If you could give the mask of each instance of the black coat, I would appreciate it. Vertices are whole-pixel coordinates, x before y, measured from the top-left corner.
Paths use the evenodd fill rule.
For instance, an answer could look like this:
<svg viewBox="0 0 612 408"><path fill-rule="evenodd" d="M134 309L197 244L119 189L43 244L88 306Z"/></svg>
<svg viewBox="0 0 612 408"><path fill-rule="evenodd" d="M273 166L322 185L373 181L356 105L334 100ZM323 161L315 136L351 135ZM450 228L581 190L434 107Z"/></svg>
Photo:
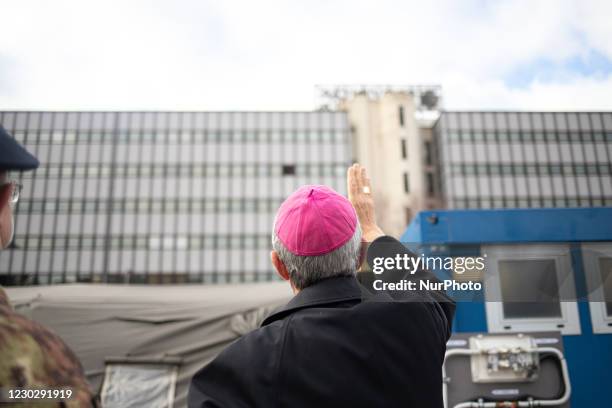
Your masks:
<svg viewBox="0 0 612 408"><path fill-rule="evenodd" d="M442 407L442 383L441 370L455 305L443 294L424 294L424 299L415 299L411 293L371 293L353 277L339 277L324 280L302 290L288 304L265 319L260 328L244 336L229 346L213 361L194 375L190 388L188 400L190 408L203 407L402 407ZM368 260L373 256L387 256L408 251L400 244L388 236L375 241L368 252ZM432 279L430 272L419 272L418 278Z"/></svg>

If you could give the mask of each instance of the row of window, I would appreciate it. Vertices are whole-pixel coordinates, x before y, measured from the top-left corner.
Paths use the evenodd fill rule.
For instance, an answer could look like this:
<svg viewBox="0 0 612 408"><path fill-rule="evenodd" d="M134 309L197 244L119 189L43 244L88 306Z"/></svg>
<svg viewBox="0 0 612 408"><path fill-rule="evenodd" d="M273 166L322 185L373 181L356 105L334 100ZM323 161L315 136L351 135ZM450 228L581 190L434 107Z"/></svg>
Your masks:
<svg viewBox="0 0 612 408"><path fill-rule="evenodd" d="M139 164L76 164L70 165L50 164L33 172L24 172L23 177L29 179L42 176L53 178L84 178L109 177L112 173L116 177L240 177L291 176L344 176L347 168L346 163L306 164L274 164L270 163L260 164L217 164L191 163L167 164L161 163L141 163Z"/></svg>
<svg viewBox="0 0 612 408"><path fill-rule="evenodd" d="M497 128L510 130L517 129L561 129L608 128L612 127L612 114L608 112L549 112L527 111L444 111L441 115L441 123L453 129L488 129Z"/></svg>
<svg viewBox="0 0 612 408"><path fill-rule="evenodd" d="M32 131L28 132L20 131L14 131L13 136L22 143L31 144L104 144L117 142L122 144L131 143L147 144L145 143L194 144L222 142L227 143L244 143L283 142L288 143L305 142L342 143L346 142L349 135L348 131L339 130L283 131L270 131L202 130L192 131L186 130L181 132L157 130L158 131L134 132L105 132L93 131L89 132L61 131Z"/></svg>
<svg viewBox="0 0 612 408"><path fill-rule="evenodd" d="M270 213L276 210L284 198L200 198L170 199L166 198L158 199L120 199L110 200L102 199L45 199L19 200L18 207L18 213L49 213L53 214L66 213L143 213L207 213L242 212Z"/></svg>
<svg viewBox="0 0 612 408"><path fill-rule="evenodd" d="M247 272L241 272L225 271L217 273L207 273L203 271L196 273L127 273L110 273L105 276L104 283L111 283L150 284L167 284L190 283L243 283L278 280L280 278L268 268ZM101 274L95 274L86 278L81 278L79 282L103 282Z"/></svg>
<svg viewBox="0 0 612 408"><path fill-rule="evenodd" d="M228 234L164 235L129 234L111 235L108 240L102 235L84 234L74 235L59 235L30 235L26 237L15 237L15 247L21 250L90 250L98 249L102 250L106 249L127 251L134 250L193 250L212 249L216 250L223 249L269 249L271 245L271 239L270 234Z"/></svg>
<svg viewBox="0 0 612 408"><path fill-rule="evenodd" d="M523 130L518 132L493 131L489 132L469 131L460 132L450 131L444 134L447 140L451 142L528 142L573 142L577 143L592 142L612 142L612 132L600 132L602 131L589 132L542 131Z"/></svg>
<svg viewBox="0 0 612 408"><path fill-rule="evenodd" d="M608 163L578 164L543 163L537 164L506 164L492 163L470 164L463 163L461 164L451 164L451 174L468 176L473 175L488 175L492 176L503 175L515 175L519 176L530 175L587 175L594 176L602 174L612 174L612 165Z"/></svg>
<svg viewBox="0 0 612 408"><path fill-rule="evenodd" d="M100 272L93 272L85 274L68 271L64 274L24 273L5 275L0 275L0 283L7 286L70 283L119 283L142 284L175 284L198 283L244 283L279 280L278 275L272 271L269 266L256 266L253 270L246 272L240 272L223 269L218 269L209 271L202 269L192 272L142 272L112 273L104 274Z"/></svg>
<svg viewBox="0 0 612 408"><path fill-rule="evenodd" d="M470 198L452 197L449 201L450 208L467 208L471 209L486 208L548 208L579 207L593 207L612 206L612 197L545 197L515 198L511 197L499 198L482 197L478 198Z"/></svg>

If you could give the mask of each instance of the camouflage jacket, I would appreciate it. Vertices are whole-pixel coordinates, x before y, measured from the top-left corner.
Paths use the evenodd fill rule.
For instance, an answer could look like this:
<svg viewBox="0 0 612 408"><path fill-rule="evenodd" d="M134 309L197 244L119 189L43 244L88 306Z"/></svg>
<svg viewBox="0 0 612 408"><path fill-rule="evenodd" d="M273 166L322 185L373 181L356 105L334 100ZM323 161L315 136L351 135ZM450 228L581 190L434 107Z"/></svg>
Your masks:
<svg viewBox="0 0 612 408"><path fill-rule="evenodd" d="M42 408L47 407L93 407L98 405L93 398L93 394L84 374L82 366L75 354L71 351L61 338L45 327L15 312L11 306L4 290L0 287L0 387L5 394L10 388L19 388L72 389L72 398L62 401L48 401L17 403L13 406L23 408L29 406ZM6 402L0 404L5 407Z"/></svg>

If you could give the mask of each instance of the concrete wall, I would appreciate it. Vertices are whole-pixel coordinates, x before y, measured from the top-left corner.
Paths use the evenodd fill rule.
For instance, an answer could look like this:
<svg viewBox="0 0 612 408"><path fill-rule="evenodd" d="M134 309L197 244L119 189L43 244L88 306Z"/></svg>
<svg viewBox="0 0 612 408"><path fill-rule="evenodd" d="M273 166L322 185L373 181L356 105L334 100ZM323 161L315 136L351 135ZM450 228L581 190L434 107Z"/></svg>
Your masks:
<svg viewBox="0 0 612 408"><path fill-rule="evenodd" d="M399 236L402 232L405 225L410 221L411 215L431 204L427 199L423 162L424 158L423 136L415 118L415 104L411 94L404 92L388 92L377 98L358 93L340 103L340 108L348 113L349 120L353 130L353 151L354 159L362 164L368 169L375 192L375 199L378 219L383 230L390 235ZM404 190L404 174L408 175L409 193ZM406 158L402 153L402 139L406 145ZM403 126L400 120L400 106L403 110Z"/></svg>

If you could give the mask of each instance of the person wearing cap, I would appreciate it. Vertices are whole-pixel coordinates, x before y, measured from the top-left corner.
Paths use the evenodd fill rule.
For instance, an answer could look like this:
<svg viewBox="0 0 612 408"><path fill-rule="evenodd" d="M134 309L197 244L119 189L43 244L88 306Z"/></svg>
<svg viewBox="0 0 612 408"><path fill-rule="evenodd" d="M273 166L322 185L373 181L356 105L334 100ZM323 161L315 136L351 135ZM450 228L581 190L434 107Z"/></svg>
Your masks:
<svg viewBox="0 0 612 408"><path fill-rule="evenodd" d="M10 136L2 126L0 126L0 250L6 248L11 243L14 232L14 228L12 212L12 206L18 201L21 186L15 182L9 179L9 171L20 171L33 170L39 166L39 161L24 148L16 142L14 138Z"/></svg>
<svg viewBox="0 0 612 408"><path fill-rule="evenodd" d="M310 185L301 187L284 201L277 212L273 228L271 262L281 278L289 282L294 296L286 305L265 318L260 327L240 338L194 375L189 389L188 404L190 408L213 407L443 407L441 370L454 311L454 303L442 292L410 293L391 293L375 291L360 284L355 274L361 263L363 242L370 242L366 258L411 254L399 241L385 235L376 223L370 182L363 167L354 164L348 171L349 200L325 186ZM430 272L419 270L413 275L396 272L385 278L394 281L405 278L436 280Z"/></svg>
<svg viewBox="0 0 612 408"><path fill-rule="evenodd" d="M52 389L71 389L73 394L71 398L62 402L58 401L43 401L36 404L37 407L90 407L98 404L85 377L81 363L60 337L42 325L15 312L4 290L0 286L0 405L10 403L5 393L10 389L33 389L37 388ZM13 207L18 202L21 186L9 178L9 171L22 171L33 170L39 166L39 161L23 147L0 125L0 250L9 246L14 236ZM27 402L16 402L14 406L25 407L31 404Z"/></svg>

